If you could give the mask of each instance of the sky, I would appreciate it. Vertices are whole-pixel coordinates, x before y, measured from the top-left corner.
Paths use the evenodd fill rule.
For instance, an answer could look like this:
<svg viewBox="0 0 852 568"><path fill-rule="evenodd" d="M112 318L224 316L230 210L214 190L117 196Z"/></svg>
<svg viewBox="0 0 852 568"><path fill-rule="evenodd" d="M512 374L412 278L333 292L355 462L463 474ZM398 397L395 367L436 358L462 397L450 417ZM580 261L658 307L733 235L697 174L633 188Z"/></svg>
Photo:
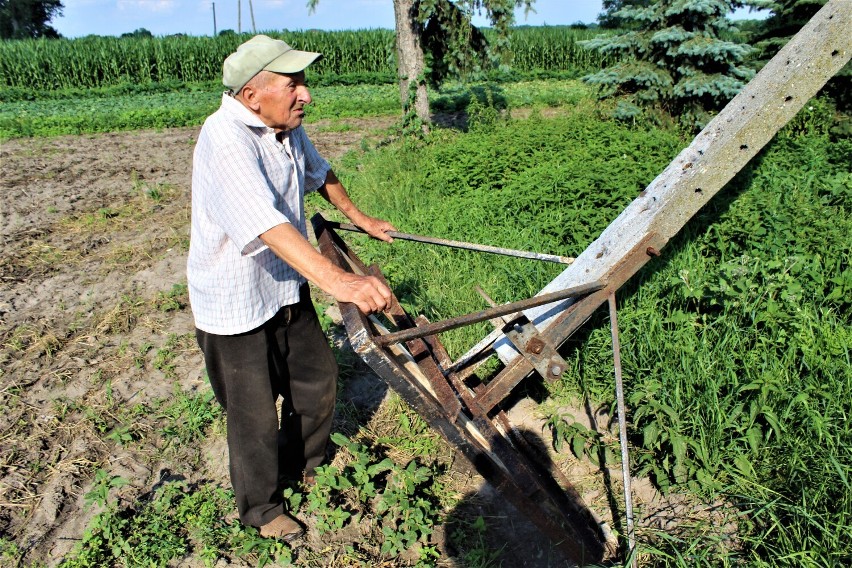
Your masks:
<svg viewBox="0 0 852 568"><path fill-rule="evenodd" d="M248 0L63 0L63 15L54 19L50 23L62 36L72 38L91 34L117 36L143 28L158 36L180 33L191 35L213 35L215 6L216 32L225 29L253 32ZM315 12L311 15L306 6L308 0L252 0L256 31L321 29L328 30L377 28L394 29L393 0L320 0ZM601 0L536 0L533 11L525 16L522 9L516 13L516 25L556 25L580 22L593 23L601 11ZM477 25L486 24L483 17L473 22Z"/></svg>

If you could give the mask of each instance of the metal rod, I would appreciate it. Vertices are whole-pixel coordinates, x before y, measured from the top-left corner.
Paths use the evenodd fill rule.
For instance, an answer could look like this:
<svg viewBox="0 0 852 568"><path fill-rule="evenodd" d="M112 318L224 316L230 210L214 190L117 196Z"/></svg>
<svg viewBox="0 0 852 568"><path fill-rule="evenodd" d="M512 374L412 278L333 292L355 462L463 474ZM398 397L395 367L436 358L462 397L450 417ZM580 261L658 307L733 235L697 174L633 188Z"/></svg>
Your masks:
<svg viewBox="0 0 852 568"><path fill-rule="evenodd" d="M386 233L393 238L468 250L551 262L569 265L575 260L574 258L542 253L523 251L492 246L469 243L392 231ZM325 221L328 227L365 234L367 233L355 225L330 221Z"/></svg>
<svg viewBox="0 0 852 568"><path fill-rule="evenodd" d="M375 337L374 341L381 346L416 339L480 322L534 307L543 305L573 297L585 295L603 288L603 283L595 281L591 283L537 296L527 299L502 305L465 315Z"/></svg>
<svg viewBox="0 0 852 568"><path fill-rule="evenodd" d="M633 568L637 567L637 560L633 554L635 547L635 534L633 512L631 480L629 470L629 458L626 427L626 411L624 399L620 353L620 347L616 307L614 290L608 297L613 347L616 387L616 391L621 454L625 504L625 509L627 524L628 546L629 547L627 557L633 557L632 564Z"/></svg>

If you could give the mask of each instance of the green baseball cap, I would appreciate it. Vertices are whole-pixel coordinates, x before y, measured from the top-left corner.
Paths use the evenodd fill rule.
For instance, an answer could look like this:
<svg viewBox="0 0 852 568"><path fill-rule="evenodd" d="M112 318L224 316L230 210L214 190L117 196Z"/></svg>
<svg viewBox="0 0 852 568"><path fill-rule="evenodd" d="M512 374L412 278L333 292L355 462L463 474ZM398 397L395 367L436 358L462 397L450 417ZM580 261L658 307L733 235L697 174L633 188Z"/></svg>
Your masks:
<svg viewBox="0 0 852 568"><path fill-rule="evenodd" d="M263 70L288 74L301 72L314 61L322 57L320 53L308 52L295 50L282 40L274 39L265 35L257 35L239 46L236 51L227 57L223 65L223 84L237 93L258 73Z"/></svg>

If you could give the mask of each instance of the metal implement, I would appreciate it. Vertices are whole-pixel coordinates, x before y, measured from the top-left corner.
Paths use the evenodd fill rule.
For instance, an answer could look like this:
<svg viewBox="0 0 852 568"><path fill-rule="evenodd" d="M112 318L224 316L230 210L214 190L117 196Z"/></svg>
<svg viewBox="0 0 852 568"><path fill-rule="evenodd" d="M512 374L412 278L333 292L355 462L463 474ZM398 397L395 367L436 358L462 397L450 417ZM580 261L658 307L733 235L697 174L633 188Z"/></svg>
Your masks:
<svg viewBox="0 0 852 568"><path fill-rule="evenodd" d="M454 248L529 259L565 264L571 264L575 258L542 253L517 250L493 246L470 243L392 231L387 231L388 235L395 239L405 240ZM348 231L366 234L367 233L355 225L330 221L325 221L328 227Z"/></svg>
<svg viewBox="0 0 852 568"><path fill-rule="evenodd" d="M353 303L340 303L341 314L353 349L369 366L437 431L518 510L529 518L569 558L581 565L598 562L615 554L616 544L608 528L585 504L579 494L564 477L555 473L553 464L542 463L540 453L523 439L500 408L480 405L480 400L492 394L487 385L477 383L474 375L463 378L459 372L451 370L452 362L435 334L434 327L421 316L415 319L406 314L394 295L384 317L402 331L391 333L376 317L363 315ZM312 223L322 254L344 270L383 278L377 267L366 267L320 215L314 215ZM569 290L571 298L602 288L596 283L581 290ZM517 305L501 306L503 314L518 312ZM400 332L407 332L407 337L400 337ZM550 296L542 301L554 302Z"/></svg>

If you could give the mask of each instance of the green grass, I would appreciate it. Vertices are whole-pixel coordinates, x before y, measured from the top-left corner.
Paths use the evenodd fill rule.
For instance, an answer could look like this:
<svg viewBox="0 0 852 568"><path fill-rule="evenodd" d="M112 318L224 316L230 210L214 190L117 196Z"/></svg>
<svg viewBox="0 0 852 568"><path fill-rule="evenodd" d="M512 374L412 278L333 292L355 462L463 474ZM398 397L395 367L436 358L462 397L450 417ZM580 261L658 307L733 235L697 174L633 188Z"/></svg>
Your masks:
<svg viewBox="0 0 852 568"><path fill-rule="evenodd" d="M740 513L736 545L673 535L643 535L642 550L651 565L742 564L758 566L840 566L852 563L848 542L852 542L852 425L852 366L850 362L852 298L852 176L848 160L852 147L848 138L832 139L825 128L802 115L786 130L669 244L662 259L651 264L619 292L622 353L630 417L633 472L648 476L664 491L687 491L709 500L722 498ZM577 255L672 158L685 142L674 133L626 127L603 120L581 104L564 117L508 121L479 110L485 124L472 124L470 133L438 132L427 143L392 146L358 160L358 175L345 181L368 212L390 218L401 231L567 255ZM401 243L390 246L359 240L367 260L378 262L409 310L437 320L485 307L472 289L478 283L500 303L531 295L560 271L556 266ZM562 381L549 388L557 402L587 398L606 405L613 403L612 356L607 318L601 312L565 348L569 366ZM441 338L456 356L488 331L482 327L452 331ZM582 454L590 447L575 428L555 432Z"/></svg>
<svg viewBox="0 0 852 568"><path fill-rule="evenodd" d="M155 93L135 93L99 98L93 97L12 102L0 104L0 139L15 137L47 136L128 130L165 128L199 125L220 106L222 91L211 85L203 85L209 90L193 89L177 92ZM316 101L308 110L309 120L316 120L391 114L398 110L398 89L392 85L360 85L343 87L318 87L312 90Z"/></svg>
<svg viewBox="0 0 852 568"><path fill-rule="evenodd" d="M198 126L219 107L223 90L215 83L175 84L172 90L158 90L106 88L87 93L71 90L64 92L65 97L30 100L16 100L0 103L0 140L19 137L33 137L189 126ZM500 107L543 106L557 106L577 103L588 96L590 90L577 80L534 80L513 83L461 85L451 82L433 96L435 112L453 112L465 109L473 96L484 99L489 95ZM394 84L360 84L362 85L319 86L310 88L314 101L308 108L307 121L332 120L401 114L398 87Z"/></svg>
<svg viewBox="0 0 852 568"><path fill-rule="evenodd" d="M597 120L593 108L585 106L551 120L538 117L514 121L492 117L493 123L471 125L472 132L439 131L423 145L397 145L358 159L358 175L344 180L366 211L389 218L401 231L463 241L576 257L676 154L683 141L671 133L633 129ZM559 265L425 246L401 241L387 248L362 240L371 258L380 264L398 292L404 305L415 307L434 321L486 307L473 288L478 284L499 303L531 296L563 269ZM484 328L455 330L444 338L454 356L474 343ZM344 164L342 171L354 171L355 164Z"/></svg>

